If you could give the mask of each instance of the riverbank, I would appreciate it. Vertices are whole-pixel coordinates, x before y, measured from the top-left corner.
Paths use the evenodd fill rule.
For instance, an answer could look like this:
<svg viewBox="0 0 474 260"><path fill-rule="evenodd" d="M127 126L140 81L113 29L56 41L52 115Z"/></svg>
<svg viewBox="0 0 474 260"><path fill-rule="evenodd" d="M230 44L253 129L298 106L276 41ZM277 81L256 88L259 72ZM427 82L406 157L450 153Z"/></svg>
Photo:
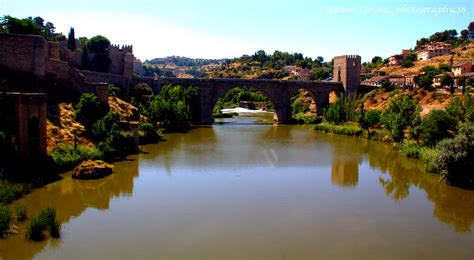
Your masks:
<svg viewBox="0 0 474 260"><path fill-rule="evenodd" d="M410 140L404 140L401 142L395 142L388 131L384 129L374 129L364 130L356 124L348 123L340 125L333 124L326 122L318 124L313 128L317 131L338 135L354 136L362 139L366 139L391 144L396 147L399 153L409 158L417 159L423 162L425 172L437 173L440 179L452 185L471 190L474 190L474 182L470 172L463 172L463 168L469 168L470 161L460 167L452 169L455 175L442 168L443 164L449 164L448 158L443 161L443 156L450 152L461 152L462 147L458 146L451 147L451 151L446 151L446 145L450 139L446 139L434 146L428 146L422 142ZM472 127L468 125L463 129L462 127L460 138L466 137L465 132L472 132ZM458 140L457 142L463 142Z"/></svg>

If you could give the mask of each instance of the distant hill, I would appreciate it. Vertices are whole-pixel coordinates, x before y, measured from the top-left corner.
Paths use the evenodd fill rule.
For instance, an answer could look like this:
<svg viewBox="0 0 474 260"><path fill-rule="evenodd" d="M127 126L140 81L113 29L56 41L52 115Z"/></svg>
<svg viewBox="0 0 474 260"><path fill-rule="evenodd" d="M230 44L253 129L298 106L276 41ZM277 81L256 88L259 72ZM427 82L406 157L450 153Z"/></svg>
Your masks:
<svg viewBox="0 0 474 260"><path fill-rule="evenodd" d="M224 62L228 60L226 59L207 59L193 58L177 56L167 56L169 57L161 58L155 58L151 60L147 60L143 63L146 64L151 64L155 65L160 64L174 64L175 66L182 67L199 67L208 65L213 64L219 64Z"/></svg>

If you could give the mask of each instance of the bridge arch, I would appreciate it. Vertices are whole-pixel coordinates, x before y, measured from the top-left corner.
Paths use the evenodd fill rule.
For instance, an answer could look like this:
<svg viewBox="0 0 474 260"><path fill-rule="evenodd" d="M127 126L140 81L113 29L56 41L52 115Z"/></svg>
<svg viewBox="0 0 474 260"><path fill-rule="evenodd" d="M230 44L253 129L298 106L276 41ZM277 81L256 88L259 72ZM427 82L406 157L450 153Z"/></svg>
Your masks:
<svg viewBox="0 0 474 260"><path fill-rule="evenodd" d="M279 114L280 110L275 101L277 98L271 95L274 93L272 93L263 87L259 86L258 85L254 86L251 84L244 84L246 85L238 86L230 86L220 87L220 88L216 90L216 94L212 97L208 105L204 104L204 108L203 113L207 115L208 114L210 113L212 115L214 109L216 105L220 98L221 98L227 93L232 90L236 88L247 88L254 89L260 92L266 97L270 100L273 110L273 118L274 122L279 122L279 118L282 118Z"/></svg>
<svg viewBox="0 0 474 260"><path fill-rule="evenodd" d="M158 93L162 87L169 84L174 85L180 85L184 87L193 86L198 89L198 97L194 107L196 111L194 115L196 124L213 124L212 110L220 97L230 90L237 87L247 87L256 89L260 91L272 101L273 106L278 123L287 124L292 122L291 105L291 94L300 89L307 89L315 101L317 108L317 114L322 116L323 110L329 103L329 94L334 91L339 94L345 92L343 82L315 81L270 80L264 79L192 79L170 78L161 78L157 79L149 78L142 78L135 81L137 82L146 82L153 87L154 93Z"/></svg>

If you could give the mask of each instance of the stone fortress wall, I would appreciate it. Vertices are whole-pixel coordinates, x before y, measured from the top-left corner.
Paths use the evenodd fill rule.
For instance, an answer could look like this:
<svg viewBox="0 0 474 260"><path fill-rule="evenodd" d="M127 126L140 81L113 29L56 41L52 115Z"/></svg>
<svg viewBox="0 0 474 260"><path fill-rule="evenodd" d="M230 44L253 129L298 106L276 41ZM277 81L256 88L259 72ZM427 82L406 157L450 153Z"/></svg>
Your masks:
<svg viewBox="0 0 474 260"><path fill-rule="evenodd" d="M10 70L28 73L40 78L51 77L72 86L76 91L80 91L83 86L87 84L102 83L116 84L126 87L132 82L133 74L133 63L134 59L132 46L125 46L111 45L109 49L109 56L111 63L108 73L104 73L92 71L81 70L82 65L81 63L82 55L81 51L72 51L67 49L65 42L49 42L40 36L3 33L0 33L0 66ZM91 60L92 56L88 59Z"/></svg>

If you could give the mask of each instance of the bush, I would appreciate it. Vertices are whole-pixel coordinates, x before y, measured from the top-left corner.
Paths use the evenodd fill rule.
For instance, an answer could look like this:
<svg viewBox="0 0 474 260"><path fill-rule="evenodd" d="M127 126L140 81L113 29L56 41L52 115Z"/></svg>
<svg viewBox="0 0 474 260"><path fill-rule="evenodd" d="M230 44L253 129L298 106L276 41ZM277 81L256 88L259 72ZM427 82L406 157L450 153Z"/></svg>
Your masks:
<svg viewBox="0 0 474 260"><path fill-rule="evenodd" d="M92 127L92 134L93 138L97 141L100 140L104 140L108 137L111 130L113 126L113 124L119 121L120 117L117 113L109 112L105 115L105 116L95 122Z"/></svg>
<svg viewBox="0 0 474 260"><path fill-rule="evenodd" d="M322 123L315 126L315 130L323 131L327 133L331 133L344 135L357 136L362 136L363 134L363 129L357 126L353 125L335 125L327 123Z"/></svg>
<svg viewBox="0 0 474 260"><path fill-rule="evenodd" d="M381 121L386 129L389 130L393 138L396 142L400 142L404 137L404 131L408 128L414 129L420 122L420 117L421 107L418 102L414 101L409 95L400 95L395 97L390 100L388 108L383 111L381 117Z"/></svg>
<svg viewBox="0 0 474 260"><path fill-rule="evenodd" d="M137 104L141 104L140 103L144 104L148 103L153 94L152 88L146 83L138 83L130 88L129 94L129 98L131 99L133 98Z"/></svg>
<svg viewBox="0 0 474 260"><path fill-rule="evenodd" d="M4 236L3 235L9 228L10 223L12 219L11 212L9 208L5 206L0 206L0 238Z"/></svg>
<svg viewBox="0 0 474 260"><path fill-rule="evenodd" d="M364 117L366 122L369 126L370 127L376 127L380 124L381 112L380 110L370 110L366 112Z"/></svg>
<svg viewBox="0 0 474 260"><path fill-rule="evenodd" d="M26 220L27 216L26 208L22 206L20 206L16 208L16 219L21 222Z"/></svg>
<svg viewBox="0 0 474 260"><path fill-rule="evenodd" d="M313 124L317 122L318 120L318 118L314 115L310 115L303 113L300 112L300 113L295 114L293 117L299 125L300 124Z"/></svg>
<svg viewBox="0 0 474 260"><path fill-rule="evenodd" d="M85 126L86 130L91 134L93 124L107 113L107 109L105 105L101 103L95 95L90 93L83 93L78 104L76 106L75 112L76 116L76 120Z"/></svg>
<svg viewBox="0 0 474 260"><path fill-rule="evenodd" d="M56 166L62 169L70 168L76 165L82 161L87 160L101 159L104 155L99 150L95 148L91 148L80 145L75 148L73 144L61 144L54 148L50 155L52 158Z"/></svg>
<svg viewBox="0 0 474 260"><path fill-rule="evenodd" d="M422 146L415 142L414 141L404 140L400 145L399 150L400 148L400 152L408 157L418 159L420 158L422 149Z"/></svg>
<svg viewBox="0 0 474 260"><path fill-rule="evenodd" d="M26 234L27 238L35 241L39 241L43 239L44 235L44 231L49 231L49 236L56 238L60 236L61 223L57 220L56 216L56 212L54 208L50 207L44 209L34 218L30 222L27 228L27 232Z"/></svg>
<svg viewBox="0 0 474 260"><path fill-rule="evenodd" d="M432 145L445 138L450 137L449 131L453 131L456 130L457 120L449 114L443 110L432 110L427 116L427 117L422 120L420 127L421 134L421 138L425 139L428 144Z"/></svg>
<svg viewBox="0 0 474 260"><path fill-rule="evenodd" d="M98 148L102 155L105 160L112 160L116 156L121 156L129 154L138 151L138 146L136 145L134 137L130 134L125 132L120 131L117 124L113 124L111 131L109 132L109 136L103 141L99 143Z"/></svg>
<svg viewBox="0 0 474 260"><path fill-rule="evenodd" d="M356 96L350 96L347 98L342 94L336 101L335 103L329 105L327 109L324 110L324 119L328 122L336 124L340 124L349 121L353 121L357 119L357 115L355 111L356 109Z"/></svg>
<svg viewBox="0 0 474 260"><path fill-rule="evenodd" d="M40 218L36 217L36 218L31 219L27 227L26 233L26 237L31 240L36 241L41 241L43 238L43 232L45 229L45 228L44 224Z"/></svg>
<svg viewBox="0 0 474 260"><path fill-rule="evenodd" d="M152 123L146 122L140 122L139 125L139 131L140 139L140 143L144 143L155 142L159 140L160 138L160 134L159 136L158 131L156 128Z"/></svg>
<svg viewBox="0 0 474 260"><path fill-rule="evenodd" d="M16 183L8 181L2 180L4 181L0 181L0 204L8 204L15 200L16 199L23 197L22 196L30 191L32 187L32 185L28 183Z"/></svg>
<svg viewBox="0 0 474 260"><path fill-rule="evenodd" d="M194 102L197 95L197 89L193 87L184 88L180 86L173 86L169 85L164 87L160 93L154 97L150 103L149 112L149 117L152 123L159 122L166 132L183 132L188 130L191 126L192 121L191 104Z"/></svg>
<svg viewBox="0 0 474 260"><path fill-rule="evenodd" d="M435 170L441 174L442 178L453 184L472 187L474 184L474 124L469 123L462 126L457 136L453 139L445 139L438 144L436 148L436 155L433 162Z"/></svg>

